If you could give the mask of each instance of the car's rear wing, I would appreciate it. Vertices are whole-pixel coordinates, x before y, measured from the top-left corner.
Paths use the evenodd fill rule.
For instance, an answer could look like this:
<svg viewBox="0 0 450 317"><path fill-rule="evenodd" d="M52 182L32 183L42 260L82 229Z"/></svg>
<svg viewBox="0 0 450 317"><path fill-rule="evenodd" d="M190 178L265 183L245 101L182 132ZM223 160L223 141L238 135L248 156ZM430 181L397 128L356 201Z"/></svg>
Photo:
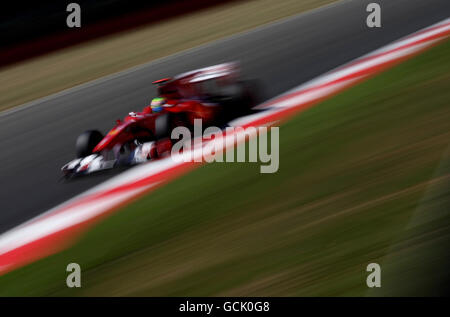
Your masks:
<svg viewBox="0 0 450 317"><path fill-rule="evenodd" d="M239 64L236 62L228 62L230 63L225 63L195 70L191 72L183 74L177 76L178 79L186 79L190 83L194 83L220 77L237 77L239 72Z"/></svg>
<svg viewBox="0 0 450 317"><path fill-rule="evenodd" d="M240 71L240 67L238 62L230 62L202 68L180 74L172 78L165 78L154 81L153 84L158 85L158 95L170 98L181 98L195 95L197 89L195 87L199 85L199 83L213 79L223 79L231 82L237 79Z"/></svg>

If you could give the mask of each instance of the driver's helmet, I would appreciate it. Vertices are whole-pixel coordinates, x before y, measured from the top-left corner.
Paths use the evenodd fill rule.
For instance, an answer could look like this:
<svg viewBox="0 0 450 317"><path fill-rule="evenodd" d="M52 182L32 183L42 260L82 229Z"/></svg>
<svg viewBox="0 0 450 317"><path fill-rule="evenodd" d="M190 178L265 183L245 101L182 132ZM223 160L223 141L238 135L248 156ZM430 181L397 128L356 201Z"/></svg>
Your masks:
<svg viewBox="0 0 450 317"><path fill-rule="evenodd" d="M153 98L151 102L150 106L152 110L152 112L160 112L163 110L163 106L166 102L166 99L161 97L156 97L158 98Z"/></svg>

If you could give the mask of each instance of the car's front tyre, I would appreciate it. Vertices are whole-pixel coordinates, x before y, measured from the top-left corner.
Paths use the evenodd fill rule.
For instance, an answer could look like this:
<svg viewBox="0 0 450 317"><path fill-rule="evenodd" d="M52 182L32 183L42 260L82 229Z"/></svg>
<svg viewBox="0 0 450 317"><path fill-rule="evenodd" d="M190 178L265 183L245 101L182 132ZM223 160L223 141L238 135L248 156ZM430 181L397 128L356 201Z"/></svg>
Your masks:
<svg viewBox="0 0 450 317"><path fill-rule="evenodd" d="M103 134L97 130L88 130L79 135L76 141L76 154L78 158L85 157L92 154L92 152L95 147L103 138Z"/></svg>

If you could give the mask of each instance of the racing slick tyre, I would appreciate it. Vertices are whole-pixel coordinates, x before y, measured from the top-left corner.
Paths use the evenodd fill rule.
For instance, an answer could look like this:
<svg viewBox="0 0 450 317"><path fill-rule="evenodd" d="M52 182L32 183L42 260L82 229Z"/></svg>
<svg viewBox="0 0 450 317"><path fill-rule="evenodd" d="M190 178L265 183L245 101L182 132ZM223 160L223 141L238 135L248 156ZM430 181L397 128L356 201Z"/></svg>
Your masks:
<svg viewBox="0 0 450 317"><path fill-rule="evenodd" d="M262 95L262 86L260 82L256 80L246 80L244 81L240 81L236 83L235 89L234 93L229 95L229 99L223 102L226 113L226 119L230 120L240 116L245 115L252 113L251 109L257 105L263 100Z"/></svg>
<svg viewBox="0 0 450 317"><path fill-rule="evenodd" d="M89 130L79 135L76 141L76 153L78 158L84 157L92 154L92 152L95 147L103 138L103 137L102 133L96 130Z"/></svg>
<svg viewBox="0 0 450 317"><path fill-rule="evenodd" d="M240 95L242 106L246 111L261 103L264 99L262 95L263 91L261 81L253 79L251 80L241 81L240 84L242 88L242 94Z"/></svg>

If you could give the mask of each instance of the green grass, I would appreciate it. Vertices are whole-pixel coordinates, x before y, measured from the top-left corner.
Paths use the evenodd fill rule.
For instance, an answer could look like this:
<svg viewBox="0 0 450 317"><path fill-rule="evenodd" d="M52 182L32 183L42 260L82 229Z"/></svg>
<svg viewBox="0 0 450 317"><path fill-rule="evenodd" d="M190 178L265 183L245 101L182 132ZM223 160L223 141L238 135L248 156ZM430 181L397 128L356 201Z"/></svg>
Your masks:
<svg viewBox="0 0 450 317"><path fill-rule="evenodd" d="M343 296L432 294L438 292L439 281L446 275L443 269L449 238L448 195L450 126L450 41L439 46L385 73L371 79L295 117L280 128L280 170L274 174L259 174L259 165L247 163L215 163L204 166L165 186L122 210L95 227L70 249L18 270L0 278L0 295L107 296ZM382 267L382 289L370 290L365 285L367 263L378 262ZM82 289L70 289L65 286L66 264L76 262L82 266Z"/></svg>

